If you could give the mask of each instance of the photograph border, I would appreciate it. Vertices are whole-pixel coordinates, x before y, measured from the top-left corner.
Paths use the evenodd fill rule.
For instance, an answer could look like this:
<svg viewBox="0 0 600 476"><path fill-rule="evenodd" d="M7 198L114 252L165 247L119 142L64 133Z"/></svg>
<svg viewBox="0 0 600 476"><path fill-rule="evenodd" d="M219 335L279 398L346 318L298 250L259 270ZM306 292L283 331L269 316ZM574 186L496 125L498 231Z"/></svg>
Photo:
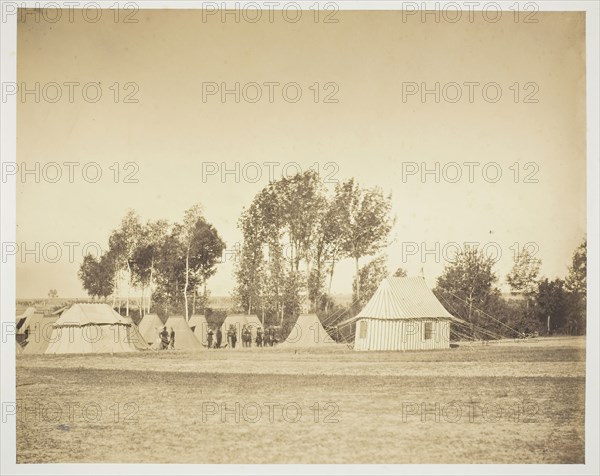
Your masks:
<svg viewBox="0 0 600 476"><path fill-rule="evenodd" d="M0 453L1 473L6 475L43 474L69 475L82 474L196 474L200 472L207 474L407 474L430 475L455 474L473 475L477 474L590 475L599 473L599 369L599 288L599 231L600 213L599 200L600 152L598 132L600 128L599 113L599 43L599 21L600 3L593 1L510 1L476 2L482 5L494 3L507 10L514 4L534 3L539 6L539 11L586 11L586 33L587 199L588 283L587 315L586 352L585 463L581 465L514 464L402 465L389 464L373 465L191 465L135 464L16 464L16 421L14 417L5 418L5 405L16 400L15 338L9 331L14 325L16 290L16 260L14 256L2 262L0 274L0 293L2 330L0 380L0 399L2 403L1 446ZM316 4L336 3L341 10L400 10L404 7L416 4L429 10L445 4L458 5L462 8L475 2L447 1L423 1L409 2L387 1L335 1L299 0L295 2L276 2L281 5L296 3L307 9ZM16 16L5 23L3 17L0 26L0 83L16 82L17 46ZM274 2L252 1L224 1L212 2L149 0L133 1L112 0L98 2L105 8L120 7L128 3L135 3L141 9L198 9L207 4L218 4L227 8L248 4L265 6ZM0 116L0 144L1 162L16 162L16 120L17 100L13 97L6 102L2 101ZM1 186L0 234L2 243L16 242L16 180L14 176ZM65 6L74 2L59 0L51 1L8 1L21 7L34 7L47 4Z"/></svg>

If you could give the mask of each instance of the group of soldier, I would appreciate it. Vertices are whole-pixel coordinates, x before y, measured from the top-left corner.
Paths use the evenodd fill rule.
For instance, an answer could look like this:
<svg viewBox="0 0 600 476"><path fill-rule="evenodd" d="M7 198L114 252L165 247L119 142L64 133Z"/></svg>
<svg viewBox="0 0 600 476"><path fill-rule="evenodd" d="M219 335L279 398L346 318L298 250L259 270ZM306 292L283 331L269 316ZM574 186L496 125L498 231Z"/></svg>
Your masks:
<svg viewBox="0 0 600 476"><path fill-rule="evenodd" d="M274 327L265 327L264 333L262 328L258 327L256 331L256 336L254 340L255 347L263 347L274 346L278 341ZM222 332L220 328L217 328L216 332L209 328L207 336L208 348L221 348L222 344ZM252 332L250 326L244 325L241 330L240 336L241 338L242 347L252 347L253 342ZM236 327L232 323L227 330L227 346L232 349L236 347L238 339L238 335Z"/></svg>
<svg viewBox="0 0 600 476"><path fill-rule="evenodd" d="M160 342L160 350L174 349L175 343L175 332L172 327L168 332L165 325L159 334Z"/></svg>

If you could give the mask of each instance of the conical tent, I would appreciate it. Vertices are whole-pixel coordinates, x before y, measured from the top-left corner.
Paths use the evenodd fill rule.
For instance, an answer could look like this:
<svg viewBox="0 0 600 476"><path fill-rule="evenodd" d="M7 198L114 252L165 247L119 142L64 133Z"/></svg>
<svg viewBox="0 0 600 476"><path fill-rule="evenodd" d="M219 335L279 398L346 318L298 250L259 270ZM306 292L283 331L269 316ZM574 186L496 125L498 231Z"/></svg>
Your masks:
<svg viewBox="0 0 600 476"><path fill-rule="evenodd" d="M180 315L176 316L172 316L168 318L165 324L167 331L170 334L172 328L175 333L175 343L174 350L191 351L198 351L203 349L202 345L198 339L194 335L188 324L183 316Z"/></svg>
<svg viewBox="0 0 600 476"><path fill-rule="evenodd" d="M243 314L233 314L227 316L224 321L221 327L222 334L223 338L223 342L222 346L228 344L227 332L232 324L236 331L236 336L237 340L236 344L236 348L242 347L241 335L243 326L248 324L247 315Z"/></svg>
<svg viewBox="0 0 600 476"><path fill-rule="evenodd" d="M323 327L317 315L315 314L301 314L286 340L279 346L293 348L301 348L316 347L331 344L335 344L335 342Z"/></svg>
<svg viewBox="0 0 600 476"><path fill-rule="evenodd" d="M25 332L28 326L27 323L36 313L35 307L29 307L22 313L16 315L16 331L17 335L25 334Z"/></svg>
<svg viewBox="0 0 600 476"><path fill-rule="evenodd" d="M131 323L106 304L74 304L58 318L54 325L50 342L45 354L80 353L111 353L136 352L137 348L132 341L131 334Z"/></svg>
<svg viewBox="0 0 600 476"><path fill-rule="evenodd" d="M207 346L208 323L204 315L194 315L190 318L189 325L197 339L201 342L203 346Z"/></svg>
<svg viewBox="0 0 600 476"><path fill-rule="evenodd" d="M131 325L130 332L130 340L133 344L138 350L148 350L150 347L140 332L138 326L136 325L131 317L124 317Z"/></svg>
<svg viewBox="0 0 600 476"><path fill-rule="evenodd" d="M155 344L159 339L159 334L164 326L163 322L161 320L157 314L146 314L142 319L139 324L138 328L140 333L143 337L146 343L150 345Z"/></svg>
<svg viewBox="0 0 600 476"><path fill-rule="evenodd" d="M29 330L27 339L23 349L23 354L44 354L46 351L52 339L53 327L59 317L58 315L41 316L41 315L36 314L30 318L28 324Z"/></svg>

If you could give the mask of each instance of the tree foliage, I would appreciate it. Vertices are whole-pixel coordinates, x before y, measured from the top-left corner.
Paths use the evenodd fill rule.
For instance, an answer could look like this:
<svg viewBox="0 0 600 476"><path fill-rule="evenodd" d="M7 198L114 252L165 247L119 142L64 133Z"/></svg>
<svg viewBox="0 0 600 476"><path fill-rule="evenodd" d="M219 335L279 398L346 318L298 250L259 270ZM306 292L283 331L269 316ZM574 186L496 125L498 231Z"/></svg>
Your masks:
<svg viewBox="0 0 600 476"><path fill-rule="evenodd" d="M135 211L129 209L118 227L111 232L108 241L108 250L98 259L90 255L85 257L80 267L79 276L83 286L91 297L106 297L112 294L115 301L123 285L127 288L126 312L129 313L129 297L131 289L141 290L142 298L147 292L148 302L145 312L150 312L153 301L167 314L171 312L184 312L189 316L189 299L204 306L208 292L205 284L214 274L222 256L225 245L214 226L205 220L200 206L196 205L186 212L182 223L169 224L166 220L149 221L144 225ZM140 303L140 313L144 311Z"/></svg>
<svg viewBox="0 0 600 476"><path fill-rule="evenodd" d="M587 238L582 241L573 254L572 259L565 282L565 287L568 292L568 302L569 300L567 323L569 334L580 334L585 332L586 325L587 285Z"/></svg>
<svg viewBox="0 0 600 476"><path fill-rule="evenodd" d="M534 294L537 289L539 277L540 269L542 263L541 259L535 257L527 248L523 247L523 249L518 251L514 258L514 265L510 272L505 278L513 293L521 293L528 297Z"/></svg>
<svg viewBox="0 0 600 476"><path fill-rule="evenodd" d="M361 284L361 293L360 298L357 293L357 280L355 277L353 284L353 297L354 309L358 311L364 307L374 294L382 281L388 276L387 261L387 257L383 255L372 260L360 269L359 274L359 280Z"/></svg>
<svg viewBox="0 0 600 476"><path fill-rule="evenodd" d="M544 277L539 283L536 298L536 316L540 324L540 328L545 330L551 334L556 331L564 329L567 322L568 299L564 281L561 279L556 279L551 281Z"/></svg>
<svg viewBox="0 0 600 476"><path fill-rule="evenodd" d="M357 262L361 257L374 254L384 246L393 222L390 217L391 201L379 188L361 189L353 179L337 186L332 196L328 195L316 172L310 170L304 173L272 182L257 194L248 208L243 211L239 221L239 227L244 235L236 266L236 288L234 294L239 306L248 312L257 312L274 318L289 314L292 319L302 308L309 307L316 311L323 305L328 306L330 301L324 297L330 290L336 263L345 258L353 258ZM326 291L327 278L330 286Z"/></svg>
<svg viewBox="0 0 600 476"><path fill-rule="evenodd" d="M435 291L437 295L441 297L442 303L447 305L448 310L457 317L464 320L469 324L472 338L482 334L475 329L485 329L490 328L490 319L487 315L490 307L495 304L500 294L496 285L497 277L493 271L494 262L492 258L485 255L483 251L476 248L468 248L456 253L453 261L446 266L442 275L438 278Z"/></svg>
<svg viewBox="0 0 600 476"><path fill-rule="evenodd" d="M341 225L341 247L346 257L352 258L355 262L356 298L361 299L361 289L359 267L359 261L362 257L372 255L376 253L387 244L388 236L394 222L391 216L391 196L385 196L379 187L368 189L361 188L354 178L339 184L336 188L334 201Z"/></svg>
<svg viewBox="0 0 600 476"><path fill-rule="evenodd" d="M84 258L78 272L78 276L81 281L84 288L91 297L105 298L114 292L114 276L115 272L112 260L108 256L104 255L99 259L88 253Z"/></svg>

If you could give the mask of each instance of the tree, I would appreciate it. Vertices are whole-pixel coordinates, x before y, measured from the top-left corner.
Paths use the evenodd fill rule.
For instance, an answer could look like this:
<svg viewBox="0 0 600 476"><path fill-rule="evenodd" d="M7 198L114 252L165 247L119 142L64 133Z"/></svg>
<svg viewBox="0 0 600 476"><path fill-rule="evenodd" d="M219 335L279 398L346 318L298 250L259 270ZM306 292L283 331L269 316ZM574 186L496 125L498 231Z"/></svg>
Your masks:
<svg viewBox="0 0 600 476"><path fill-rule="evenodd" d="M320 216L326 204L322 185L316 172L311 169L301 174L297 174L291 177L285 177L279 181L273 183L274 199L276 203L275 209L281 214L276 220L282 225L282 231L286 232L290 244L289 255L291 269L299 271L300 261L305 260L309 272L312 259L311 245L314 241L320 221Z"/></svg>
<svg viewBox="0 0 600 476"><path fill-rule="evenodd" d="M198 284L205 284L209 277L215 273L215 265L222 256L225 244L213 226L206 221L202 214L202 206L194 205L184 213L183 223L175 227L175 232L181 243L181 248L185 265L183 291L186 321L190 316L189 310L188 293L191 288L195 294Z"/></svg>
<svg viewBox="0 0 600 476"><path fill-rule="evenodd" d="M506 275L506 280L513 293L521 293L529 298L537 291L541 262L540 258L535 258L531 252L527 248L523 247L523 249L518 251L514 258L514 264L512 270Z"/></svg>
<svg viewBox="0 0 600 476"><path fill-rule="evenodd" d="M574 333L579 334L584 332L586 327L587 280L587 239L584 239L582 243L578 246L573 255L571 264L568 269L568 274L565 280L565 287L568 293L569 306L568 307L568 322L570 333Z"/></svg>
<svg viewBox="0 0 600 476"><path fill-rule="evenodd" d="M105 255L98 259L90 254L85 256L78 272L78 276L82 283L83 287L91 297L101 297L105 299L114 291L114 270L111 259Z"/></svg>
<svg viewBox="0 0 600 476"><path fill-rule="evenodd" d="M193 309L195 312L195 298L200 284L203 288L202 295L202 307L206 305L208 297L207 282L216 272L216 265L221 259L226 245L219 235L214 226L206 221L204 217L200 217L196 222L193 231L189 257L189 266L194 284L194 304Z"/></svg>
<svg viewBox="0 0 600 476"><path fill-rule="evenodd" d="M464 250L456 253L453 261L446 264L442 275L437 280L435 294L442 298L442 303L449 305L449 311L468 322L470 326L471 337L475 338L475 327L490 328L489 318L485 316L486 310L501 294L495 286L497 278L493 271L494 260L476 248L468 248Z"/></svg>
<svg viewBox="0 0 600 476"><path fill-rule="evenodd" d="M262 243L264 239L262 213L256 196L250 207L243 210L238 222L238 226L241 230L243 235L243 243L237 247L235 255L235 272L236 286L233 293L238 305L248 313L252 313L253 308L259 302L261 278L264 273L262 269L264 258Z"/></svg>
<svg viewBox="0 0 600 476"><path fill-rule="evenodd" d="M353 300L355 308L362 309L373 295L381 283L388 275L387 265L386 263L387 259L386 256L380 256L361 268L359 274L359 280L361 284L362 292L360 296L358 296L357 279L354 279L353 288Z"/></svg>
<svg viewBox="0 0 600 476"><path fill-rule="evenodd" d="M346 256L355 260L356 297L360 300L361 292L359 262L360 258L377 253L385 244L394 221L390 216L391 208L391 195L386 197L380 188L362 189L353 178L336 186L335 199L340 206L338 210L341 219L342 237L342 248Z"/></svg>
<svg viewBox="0 0 600 476"><path fill-rule="evenodd" d="M111 258L114 261L115 279L116 284L121 281L121 272L126 271L126 277L127 293L126 302L126 315L129 316L129 303L130 293L133 282L133 273L132 269L135 253L142 234L142 225L139 217L135 211L130 208L122 220L119 227L110 234L109 241L109 251ZM117 284L114 288L117 289Z"/></svg>
<svg viewBox="0 0 600 476"><path fill-rule="evenodd" d="M394 272L393 276L396 277L401 277L399 278L407 277L408 275L407 271L401 267L400 267Z"/></svg>
<svg viewBox="0 0 600 476"><path fill-rule="evenodd" d="M572 258L572 262L568 269L568 274L565 283L568 290L572 292L577 292L585 296L587 288L587 239L584 240L577 248L573 254Z"/></svg>
<svg viewBox="0 0 600 476"><path fill-rule="evenodd" d="M58 296L58 291L55 289L50 289L48 293L48 297L52 299L53 298L57 298Z"/></svg>
<svg viewBox="0 0 600 476"><path fill-rule="evenodd" d="M290 271L286 273L284 280L282 300L282 325L284 316L291 320L295 320L300 313L303 304L301 295L305 289L304 283L306 282L304 277L301 272L295 271Z"/></svg>
<svg viewBox="0 0 600 476"><path fill-rule="evenodd" d="M567 305L568 307L567 294L563 280L557 279L550 281L546 278L539 282L537 293L535 297L536 311L538 319L550 335L555 331L564 328L567 322L566 317Z"/></svg>
<svg viewBox="0 0 600 476"><path fill-rule="evenodd" d="M83 287L91 297L97 296L97 279L99 262L93 255L87 254L84 258L78 272L78 276L81 282Z"/></svg>
<svg viewBox="0 0 600 476"><path fill-rule="evenodd" d="M262 311L277 314L291 302L302 301L302 296L289 297L289 292L305 293L315 311L321 302L327 304L330 300L322 299L325 285L325 271L329 272L329 285L330 289L336 262L345 257L354 257L358 270L359 258L374 254L384 245L392 224L390 217L391 197L384 197L380 189L362 189L351 180L337 187L333 198L328 198L316 172L310 171L272 182L255 196L249 208L244 210L238 224L244 235L239 264L235 267L237 284L235 294L240 306L249 312L259 301ZM284 300L282 296L287 293L290 301ZM266 246L269 250L267 254L263 253Z"/></svg>
<svg viewBox="0 0 600 476"><path fill-rule="evenodd" d="M183 290L185 309L185 316L186 320L189 320L188 300L188 292L191 274L190 263L190 257L192 245L194 238L194 234L197 221L202 217L202 209L200 205L194 205L185 212L183 222L181 225L177 225L178 229L177 234L183 245L185 261L185 272L184 277L185 281Z"/></svg>
<svg viewBox="0 0 600 476"><path fill-rule="evenodd" d="M283 311L284 305L295 307L291 303L299 301L301 295L289 296L293 292L303 292L308 287L309 297L314 304L321 292L324 246L321 229L323 212L327 204L323 187L314 171L307 172L272 182L255 196L249 208L244 210L238 223L244 237L239 260L236 267L236 277L237 283L235 295L239 305L248 312L254 309L277 316ZM305 264L307 272L300 272L301 263ZM286 302L283 297L286 293L291 300Z"/></svg>
<svg viewBox="0 0 600 476"><path fill-rule="evenodd" d="M142 227L140 239L134 251L132 262L133 282L136 286L140 286L142 291L142 303L144 300L144 291L148 288L148 301L146 311L149 314L151 306L153 290L158 259L162 244L165 240L168 232L169 225L167 221L163 220L149 221Z"/></svg>
<svg viewBox="0 0 600 476"><path fill-rule="evenodd" d="M266 280L266 274L263 268L263 261L262 248L253 245L251 242L245 241L236 257L235 268L235 272L236 286L234 292L234 297L240 306L248 313L252 313L254 308L258 308L259 303L262 295L261 288L261 282Z"/></svg>
<svg viewBox="0 0 600 476"><path fill-rule="evenodd" d="M160 303L165 315L169 315L169 309L174 308L181 312L180 303L180 299L183 293L183 288L185 269L185 264L183 258L185 255L179 235L179 227L173 227L164 239L163 243L160 245L156 265L156 275L155 279L156 287L154 294L154 298L156 302Z"/></svg>
<svg viewBox="0 0 600 476"><path fill-rule="evenodd" d="M321 234L322 260L326 263L329 276L329 282L327 288L328 295L331 295L331 291L335 268L336 264L343 258L344 254L344 212L343 214L344 206L342 194L336 194L329 202L324 213L323 213L321 225ZM326 300L327 304L330 301Z"/></svg>
<svg viewBox="0 0 600 476"><path fill-rule="evenodd" d="M329 200L325 197L324 205L320 212L318 224L313 242L313 248L314 266L310 271L308 278L308 288L309 298L315 310L319 310L319 305L325 305L325 311L326 311L331 299L322 299L326 284L326 272L329 277L329 282L327 288L327 294L331 294L331 288L336 264L339 262L343 255L342 246L342 222L337 211L341 204L334 199Z"/></svg>

